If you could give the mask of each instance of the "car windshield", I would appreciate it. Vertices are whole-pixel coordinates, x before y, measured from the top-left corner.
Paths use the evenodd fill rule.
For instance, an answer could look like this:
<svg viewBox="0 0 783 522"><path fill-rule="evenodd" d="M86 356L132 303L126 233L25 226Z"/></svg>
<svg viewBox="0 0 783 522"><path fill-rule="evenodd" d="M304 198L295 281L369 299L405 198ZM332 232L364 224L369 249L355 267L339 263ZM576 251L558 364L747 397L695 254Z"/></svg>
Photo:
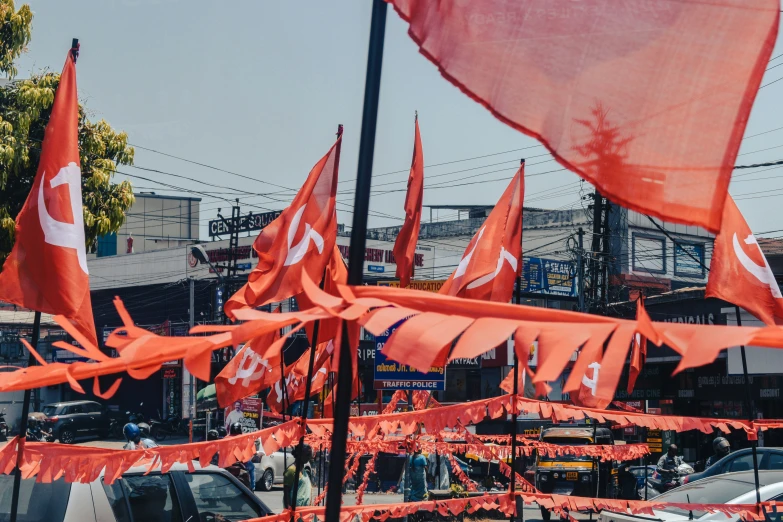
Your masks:
<svg viewBox="0 0 783 522"><path fill-rule="evenodd" d="M17 518L17 522L33 522L42 521L61 522L64 518L71 487L63 478L50 483L36 483L34 478L21 480ZM0 475L0 522L6 522L10 520L10 513L13 485L13 475Z"/></svg>
<svg viewBox="0 0 783 522"><path fill-rule="evenodd" d="M591 444L588 439L564 437L546 437L542 440L547 443L556 445L579 446ZM590 456L577 456L566 454L552 457L542 455L539 456L539 461L544 462L550 462L554 461L561 462L569 462L584 461L588 462L592 460Z"/></svg>
<svg viewBox="0 0 783 522"><path fill-rule="evenodd" d="M43 407L43 412L47 417L55 416L56 410L57 409L55 405L48 405Z"/></svg>
<svg viewBox="0 0 783 522"><path fill-rule="evenodd" d="M724 504L731 500L751 491L754 487L754 483L724 477L713 479L706 479L682 486L656 497L655 501L674 503L709 504ZM688 511L673 507L668 507L660 511L688 516ZM706 511L693 511L694 517L698 518L704 515Z"/></svg>

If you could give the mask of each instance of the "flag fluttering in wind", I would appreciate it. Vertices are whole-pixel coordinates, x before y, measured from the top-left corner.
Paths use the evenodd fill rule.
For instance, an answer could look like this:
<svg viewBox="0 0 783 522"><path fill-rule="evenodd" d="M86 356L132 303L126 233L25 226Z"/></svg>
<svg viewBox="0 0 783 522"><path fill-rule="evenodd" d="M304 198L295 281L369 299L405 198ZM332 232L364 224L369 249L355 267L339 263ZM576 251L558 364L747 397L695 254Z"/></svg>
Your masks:
<svg viewBox="0 0 783 522"><path fill-rule="evenodd" d="M420 228L423 199L424 172L423 155L418 119L416 116L415 125L415 133L413 155L409 177L405 202L405 210L406 216L403 224L395 241L393 252L397 266L396 276L400 281L400 287L407 287L412 276L416 247Z"/></svg>
<svg viewBox="0 0 783 522"><path fill-rule="evenodd" d="M30 193L16 220L15 244L0 273L0 300L16 304L36 311L65 316L91 344L97 345L90 295L85 240L82 199L82 185L78 139L78 108L75 59L69 50L55 96L50 118L46 128L37 173Z"/></svg>
<svg viewBox="0 0 783 522"><path fill-rule="evenodd" d="M440 289L439 294L494 301L508 302L511 298L522 257L522 218L524 194L524 161L498 202L479 230L470 241L456 269Z"/></svg>
<svg viewBox="0 0 783 522"><path fill-rule="evenodd" d="M548 0L522 0L516 1L388 0L409 24L409 34L425 56L436 65L444 77L506 124L540 141L562 165L594 184L603 195L628 208L674 222L698 225L716 233L720 228L721 214L731 175L750 110L775 43L780 13L780 0L732 0L721 2L682 0L671 2L592 0L554 3Z"/></svg>
<svg viewBox="0 0 783 522"><path fill-rule="evenodd" d="M233 318L233 311L240 308L257 307L272 302L278 302L302 292L302 271L306 272L315 283L320 282L333 251L337 230L337 221L335 206L342 132L341 126L338 138L327 154L313 167L306 181L290 205L276 219L260 232L253 245L260 260L249 276L247 283L227 301L225 308L226 316Z"/></svg>
<svg viewBox="0 0 783 522"><path fill-rule="evenodd" d="M768 325L783 324L783 296L773 273L756 239L733 199L728 195L724 208L722 227L715 239L705 297L716 297L734 304L748 311Z"/></svg>
<svg viewBox="0 0 783 522"><path fill-rule="evenodd" d="M282 371L281 367L282 353L277 353L268 357L263 354L267 347L271 345L280 338L280 330L276 329L268 333L249 340L215 378L216 393L218 402L221 407L225 407L236 401L257 393L273 385L280 380ZM279 313L282 308L278 307L275 312Z"/></svg>

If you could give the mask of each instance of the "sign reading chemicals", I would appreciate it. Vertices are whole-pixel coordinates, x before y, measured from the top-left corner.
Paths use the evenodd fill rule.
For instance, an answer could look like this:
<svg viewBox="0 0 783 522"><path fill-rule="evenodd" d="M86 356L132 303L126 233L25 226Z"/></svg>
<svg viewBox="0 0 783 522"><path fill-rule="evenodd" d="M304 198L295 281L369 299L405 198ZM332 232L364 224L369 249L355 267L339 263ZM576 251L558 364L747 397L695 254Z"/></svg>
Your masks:
<svg viewBox="0 0 783 522"><path fill-rule="evenodd" d="M388 359L382 352L383 347L391 335L404 321L403 320L391 327L380 335L376 336L376 343L374 373L374 390L445 390L445 367L432 367L428 373L422 373L406 365Z"/></svg>

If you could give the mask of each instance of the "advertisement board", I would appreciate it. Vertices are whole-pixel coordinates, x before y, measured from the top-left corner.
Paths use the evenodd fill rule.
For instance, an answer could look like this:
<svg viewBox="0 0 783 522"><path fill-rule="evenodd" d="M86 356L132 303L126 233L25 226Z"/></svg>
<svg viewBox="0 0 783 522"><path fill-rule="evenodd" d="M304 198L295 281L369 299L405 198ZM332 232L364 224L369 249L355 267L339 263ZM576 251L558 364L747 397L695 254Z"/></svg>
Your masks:
<svg viewBox="0 0 783 522"><path fill-rule="evenodd" d="M233 422L239 422L242 426L243 433L249 433L260 429L263 418L262 402L261 398L249 397L237 401L229 407L225 408L224 421L227 432Z"/></svg>
<svg viewBox="0 0 783 522"><path fill-rule="evenodd" d="M577 297L576 270L574 264L568 261L534 258L523 258L523 283L522 292L569 297Z"/></svg>
<svg viewBox="0 0 783 522"><path fill-rule="evenodd" d="M376 344L374 368L374 390L445 390L445 367L432 367L428 373L422 373L408 366L389 359L381 352L389 338L404 320L395 324L380 335L376 336Z"/></svg>

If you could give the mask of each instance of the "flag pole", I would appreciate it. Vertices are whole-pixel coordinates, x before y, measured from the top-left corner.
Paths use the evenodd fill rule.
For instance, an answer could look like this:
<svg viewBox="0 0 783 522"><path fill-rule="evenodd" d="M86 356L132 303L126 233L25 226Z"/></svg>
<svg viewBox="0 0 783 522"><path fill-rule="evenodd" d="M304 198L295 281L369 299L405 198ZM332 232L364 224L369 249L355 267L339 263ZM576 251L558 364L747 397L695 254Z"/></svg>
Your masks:
<svg viewBox="0 0 783 522"><path fill-rule="evenodd" d="M350 243L348 284L357 286L362 284L364 258L376 129L379 100L387 8L385 0L373 0L365 86L365 90L356 183L355 200ZM334 418L329 479L325 516L326 522L339 522L341 504L342 480L344 472L348 426L350 411L350 401L353 364L350 342L347 333L342 336L339 359L337 393L333 403ZM343 331L347 331L347 323L343 322Z"/></svg>
<svg viewBox="0 0 783 522"><path fill-rule="evenodd" d="M752 403L747 364L745 346L741 344L740 349L746 394L746 405L748 418L751 423L755 420L752 410ZM757 440L753 440L751 443L755 484L756 500L757 507L760 503L760 494L759 487L760 487L757 451ZM735 306L737 326L742 326L739 306Z"/></svg>
<svg viewBox="0 0 783 522"><path fill-rule="evenodd" d="M518 505L515 494L516 490L516 459L517 437L517 423L518 419L517 404L518 389L519 369L519 362L515 346L514 345L513 387L512 412L511 441L511 479L510 490L516 508ZM521 305L521 293L522 259L520 259L520 264L519 271L516 278L515 299L515 304ZM522 501L522 507L517 514L523 517L524 501ZM509 520L513 522L514 518L514 514L509 514ZM520 159L520 166L524 165L526 159Z"/></svg>
<svg viewBox="0 0 783 522"><path fill-rule="evenodd" d="M20 430L17 444L18 446L17 452L16 467L13 480L13 486L10 516L10 522L17 522L17 518L21 480L21 466L23 462L24 448L26 440L27 424L31 395L31 389L26 389L24 392ZM40 336L40 332L41 312L35 311L34 318L31 346L36 350ZM28 360L28 368L36 365L36 360L31 351Z"/></svg>

